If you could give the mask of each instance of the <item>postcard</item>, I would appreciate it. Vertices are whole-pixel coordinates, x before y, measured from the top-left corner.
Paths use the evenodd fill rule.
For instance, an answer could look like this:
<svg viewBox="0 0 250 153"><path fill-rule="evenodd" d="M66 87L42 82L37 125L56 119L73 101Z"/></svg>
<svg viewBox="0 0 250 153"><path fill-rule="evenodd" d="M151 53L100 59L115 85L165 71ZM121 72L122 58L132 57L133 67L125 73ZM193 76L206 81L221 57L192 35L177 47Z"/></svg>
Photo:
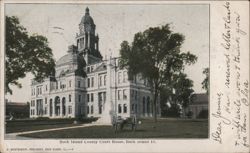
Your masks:
<svg viewBox="0 0 250 153"><path fill-rule="evenodd" d="M7 153L49 153L132 152L152 152L156 153L167 152L223 152L234 153L239 152L246 153L250 151L249 146L249 1L119 1L108 1L104 0L90 1L74 1L64 0L42 1L29 0L25 1L7 0L1 0L1 64L1 87L0 134L1 138L0 152Z"/></svg>

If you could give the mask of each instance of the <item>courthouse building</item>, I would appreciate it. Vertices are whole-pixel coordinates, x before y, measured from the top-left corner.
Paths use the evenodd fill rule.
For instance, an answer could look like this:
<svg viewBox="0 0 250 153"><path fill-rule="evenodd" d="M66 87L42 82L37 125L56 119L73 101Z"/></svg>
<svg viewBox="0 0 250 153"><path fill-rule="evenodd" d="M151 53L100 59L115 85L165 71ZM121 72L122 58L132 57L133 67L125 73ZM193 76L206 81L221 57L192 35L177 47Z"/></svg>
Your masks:
<svg viewBox="0 0 250 153"><path fill-rule="evenodd" d="M99 37L95 34L96 26L89 12L89 8L86 8L85 13L80 22L79 27L79 32L76 36L76 46L74 45L69 46L67 53L56 62L55 75L44 79L43 82L37 82L32 79L31 90L31 97L30 116L34 118L37 117L62 118L89 117L99 117L99 120L105 122L110 122L111 117L114 115L120 116L124 118L129 117L132 115L137 115L137 117L152 117L152 102L153 96L148 85L147 81L141 78L140 75L135 76L133 80L128 80L127 69L119 69L119 59L110 57L104 61L99 50ZM158 101L157 106L157 112L160 116L160 106ZM83 76L84 72L86 72L87 76Z"/></svg>

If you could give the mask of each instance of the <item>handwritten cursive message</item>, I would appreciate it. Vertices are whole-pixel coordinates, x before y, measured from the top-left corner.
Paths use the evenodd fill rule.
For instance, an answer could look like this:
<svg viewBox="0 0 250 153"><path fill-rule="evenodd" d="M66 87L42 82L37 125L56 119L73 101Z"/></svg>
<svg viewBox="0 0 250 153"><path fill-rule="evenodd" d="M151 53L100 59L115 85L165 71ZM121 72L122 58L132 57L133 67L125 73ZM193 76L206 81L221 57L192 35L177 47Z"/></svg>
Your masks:
<svg viewBox="0 0 250 153"><path fill-rule="evenodd" d="M214 118L217 123L211 133L211 136L214 141L220 144L224 144L224 136L229 134L224 131L231 131L230 134L232 135L233 143L232 145L237 146L249 147L248 127L249 121L248 117L249 109L249 82L248 77L244 77L243 72L247 70L242 67L242 53L247 51L242 47L242 40L247 39L247 34L242 27L242 20L240 13L233 9L230 2L225 2L222 7L224 14L222 18L223 24L223 30L221 34L221 47L223 52L224 58L225 63L224 64L225 69L222 76L224 80L223 84L225 88L218 91L216 95L216 109L211 112L212 118Z"/></svg>

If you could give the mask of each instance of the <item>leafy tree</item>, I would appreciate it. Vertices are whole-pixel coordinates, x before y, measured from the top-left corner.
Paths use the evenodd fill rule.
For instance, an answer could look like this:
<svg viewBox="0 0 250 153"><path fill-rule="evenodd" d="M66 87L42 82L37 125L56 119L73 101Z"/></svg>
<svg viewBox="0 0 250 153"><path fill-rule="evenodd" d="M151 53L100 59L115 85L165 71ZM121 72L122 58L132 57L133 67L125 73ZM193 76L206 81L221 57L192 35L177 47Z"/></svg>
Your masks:
<svg viewBox="0 0 250 153"><path fill-rule="evenodd" d="M165 116L174 114L178 114L180 110L176 109L175 107L179 105L183 107L181 108L186 108L191 100L190 98L191 94L195 91L192 89L193 85L193 81L187 78L187 75L183 73L179 73L181 74L174 74L170 83L172 83L162 87L161 92L161 102L162 114L165 114ZM171 106L170 108L166 107L166 102L170 102Z"/></svg>
<svg viewBox="0 0 250 153"><path fill-rule="evenodd" d="M5 84L6 88L5 92L12 94L12 91L9 86L14 84L20 88L23 86L17 80L25 77L27 72L31 72L35 77L35 81L42 81L43 78L50 75L54 75L54 70L55 62L53 58L52 50L48 47L48 41L45 37L40 35L34 34L30 36L27 31L20 23L18 18L13 16L11 17L6 16L6 47L5 45L6 51L6 60L5 58L6 67L5 71L6 73L6 77Z"/></svg>
<svg viewBox="0 0 250 153"><path fill-rule="evenodd" d="M141 74L143 78L148 80L154 95L153 102L153 113L155 121L157 121L156 109L156 105L160 90L164 86L171 84L172 79L174 75L178 75L184 68L185 65L190 65L196 63L197 57L189 52L184 53L180 50L182 45L184 41L184 37L182 34L176 33L170 30L170 26L168 24L160 27L149 28L143 32L136 33L133 41L131 45L126 41L121 42L120 56L121 54L120 64L121 68L128 68L129 79L132 79L133 75Z"/></svg>
<svg viewBox="0 0 250 153"><path fill-rule="evenodd" d="M209 90L209 68L205 68L202 73L205 75L205 78L202 83L202 88L206 90L207 94Z"/></svg>
<svg viewBox="0 0 250 153"><path fill-rule="evenodd" d="M174 99L175 103L181 104L182 107L185 108L187 107L190 101L190 98L191 94L195 91L192 89L193 85L193 81L187 78L187 75L183 73L181 73L178 75L175 74L173 78L173 86L175 90L175 93L173 93L173 97L176 97L172 99Z"/></svg>

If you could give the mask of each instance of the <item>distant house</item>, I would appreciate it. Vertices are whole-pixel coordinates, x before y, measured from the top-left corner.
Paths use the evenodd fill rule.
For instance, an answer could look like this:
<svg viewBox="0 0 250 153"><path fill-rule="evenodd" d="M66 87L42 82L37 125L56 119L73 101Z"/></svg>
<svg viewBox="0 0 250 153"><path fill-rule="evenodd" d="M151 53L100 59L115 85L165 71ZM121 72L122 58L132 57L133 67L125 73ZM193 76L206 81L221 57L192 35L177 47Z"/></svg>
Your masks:
<svg viewBox="0 0 250 153"><path fill-rule="evenodd" d="M6 102L6 112L5 112L7 120L8 119L13 118L13 119L28 118L29 118L29 103L17 102Z"/></svg>
<svg viewBox="0 0 250 153"><path fill-rule="evenodd" d="M193 118L207 118L208 116L208 94L204 93L201 93L197 94L193 94L191 97L191 102L187 109L187 112L191 112L192 115L190 116Z"/></svg>

